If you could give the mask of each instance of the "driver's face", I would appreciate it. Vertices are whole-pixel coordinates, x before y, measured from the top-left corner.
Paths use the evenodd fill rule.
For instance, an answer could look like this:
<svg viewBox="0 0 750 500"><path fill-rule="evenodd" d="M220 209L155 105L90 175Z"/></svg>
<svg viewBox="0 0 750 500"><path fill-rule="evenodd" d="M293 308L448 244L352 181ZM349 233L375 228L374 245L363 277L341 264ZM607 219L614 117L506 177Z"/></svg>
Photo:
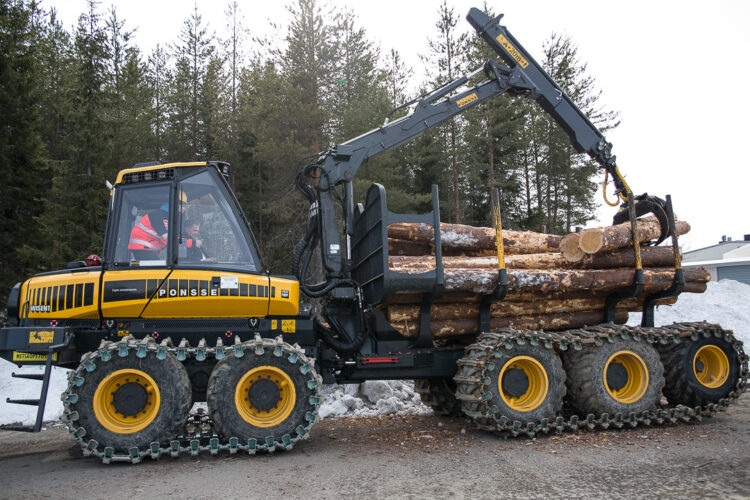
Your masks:
<svg viewBox="0 0 750 500"><path fill-rule="evenodd" d="M198 224L193 224L187 227L186 228L186 233L190 236L194 238L198 238L199 228L200 228Z"/></svg>

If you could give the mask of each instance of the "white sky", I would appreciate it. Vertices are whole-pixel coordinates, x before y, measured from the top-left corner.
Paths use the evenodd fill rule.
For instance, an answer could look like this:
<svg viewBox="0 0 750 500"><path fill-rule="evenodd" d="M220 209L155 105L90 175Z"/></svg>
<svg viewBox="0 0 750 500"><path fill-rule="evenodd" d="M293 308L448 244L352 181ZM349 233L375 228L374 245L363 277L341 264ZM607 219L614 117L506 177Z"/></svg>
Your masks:
<svg viewBox="0 0 750 500"><path fill-rule="evenodd" d="M692 231L681 239L684 251L717 243L723 234L738 240L750 232L750 197L746 194L750 181L750 161L746 152L748 142L750 101L743 91L750 86L748 56L750 52L750 1L721 1L634 0L611 2L596 0L537 0L520 2L487 1L494 10L506 14L502 22L535 58L540 61L542 43L553 31L571 36L602 93L602 101L608 108L620 111L621 126L607 135L621 168L635 194L672 195L677 215L692 224ZM427 52L427 38L434 37L439 0L403 0L353 1L334 0L332 4L352 8L371 39L379 43L384 53L394 47L414 70L415 83L422 80L427 71L417 57ZM128 28L138 27L134 42L146 53L158 43L164 45L174 42L185 19L191 14L194 4L213 30L222 31L226 4L220 0L103 0L99 9L106 13L113 4ZM240 1L245 26L255 34L269 33L269 19L281 25L283 35L289 16L282 1L266 2ZM86 6L85 0L44 0L43 7L54 7L67 28L72 26ZM481 8L484 0L448 0L463 19L472 5ZM609 223L615 209L607 207L599 210L600 222ZM469 31L472 27L464 20L458 25Z"/></svg>

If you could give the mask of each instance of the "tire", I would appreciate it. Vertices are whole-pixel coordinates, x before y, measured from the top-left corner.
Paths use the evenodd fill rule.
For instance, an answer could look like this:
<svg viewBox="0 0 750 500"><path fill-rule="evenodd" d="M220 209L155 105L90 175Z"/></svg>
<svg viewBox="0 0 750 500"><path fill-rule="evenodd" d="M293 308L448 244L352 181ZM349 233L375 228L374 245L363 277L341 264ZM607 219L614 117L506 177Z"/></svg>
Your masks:
<svg viewBox="0 0 750 500"><path fill-rule="evenodd" d="M117 452L127 452L131 447L146 448L154 441L164 445L182 431L192 405L190 382L185 367L169 352L164 359L158 359L155 352L149 350L143 358L137 357L134 349L130 348L123 358L115 350L107 360L96 358L93 371L82 371L83 383L76 390L78 399L71 409L78 412L77 425L86 431L85 440L95 440L103 447L111 447ZM143 412L131 415L141 407Z"/></svg>
<svg viewBox="0 0 750 500"><path fill-rule="evenodd" d="M740 364L736 352L729 343L720 338L703 338L696 341L684 341L678 344L657 347L663 364L665 368L665 383L664 394L671 404L683 404L691 407L700 406L710 403L714 403L728 396L735 388L739 378L739 368ZM711 375L707 370L712 368L721 374L717 381L702 377L702 381L698 376L703 373ZM694 361L700 363L705 361L708 366L703 365L704 371L694 371ZM722 363L727 363L723 370L719 365ZM720 361L722 352L724 359Z"/></svg>
<svg viewBox="0 0 750 500"><path fill-rule="evenodd" d="M296 348L281 341L282 340L258 339L244 343L239 353L234 349L229 351L226 358L218 362L210 377L207 392L208 409L217 432L226 438L235 437L244 443L254 439L271 451L277 447L290 449L293 442L307 435L309 428L317 419L320 382L311 362Z"/></svg>
<svg viewBox="0 0 750 500"><path fill-rule="evenodd" d="M489 397L487 403L493 419L497 422L505 418L525 424L538 422L544 419L552 420L561 409L566 390L565 383L565 375L560 358L554 351L540 346L517 345L508 350L502 348L498 354L486 363L483 375Z"/></svg>
<svg viewBox="0 0 750 500"><path fill-rule="evenodd" d="M415 391L420 395L422 403L431 407L436 416L462 416L461 403L456 397L456 383L451 379L415 379Z"/></svg>
<svg viewBox="0 0 750 500"><path fill-rule="evenodd" d="M633 340L619 340L600 346L585 347L579 351L567 351L563 358L567 376L567 401L573 409L584 414L600 415L604 413L611 415L637 413L649 410L659 403L664 382L663 369L658 353L651 345Z"/></svg>

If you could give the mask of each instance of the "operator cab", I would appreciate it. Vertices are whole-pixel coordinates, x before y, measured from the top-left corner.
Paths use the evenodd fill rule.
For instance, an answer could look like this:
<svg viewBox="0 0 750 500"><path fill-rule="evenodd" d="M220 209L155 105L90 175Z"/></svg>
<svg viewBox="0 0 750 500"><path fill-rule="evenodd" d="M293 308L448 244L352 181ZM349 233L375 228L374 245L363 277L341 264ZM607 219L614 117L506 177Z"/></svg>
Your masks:
<svg viewBox="0 0 750 500"><path fill-rule="evenodd" d="M104 249L104 259L107 269L120 270L132 268L176 268L209 269L258 273L263 266L257 245L239 205L226 182L229 165L221 162L203 162L140 166L121 171L112 192Z"/></svg>

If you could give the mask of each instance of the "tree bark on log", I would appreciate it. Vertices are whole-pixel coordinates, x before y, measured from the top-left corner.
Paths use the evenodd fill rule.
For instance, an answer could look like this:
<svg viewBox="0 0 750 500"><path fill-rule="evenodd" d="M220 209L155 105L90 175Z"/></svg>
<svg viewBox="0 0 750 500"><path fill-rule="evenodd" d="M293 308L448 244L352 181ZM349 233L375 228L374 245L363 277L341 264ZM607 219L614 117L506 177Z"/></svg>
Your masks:
<svg viewBox="0 0 750 500"><path fill-rule="evenodd" d="M580 233L579 246L584 253L591 254L610 251L619 248L631 246L633 242L630 222L601 228L588 229ZM639 243L649 241L658 238L661 233L660 226L656 218L652 217L637 219L637 231ZM675 229L678 236L686 234L690 229L689 224L683 221L676 221Z"/></svg>
<svg viewBox="0 0 750 500"><path fill-rule="evenodd" d="M510 291L504 300L508 302L525 302L580 298L588 298L604 296L608 295L612 291L586 290L577 291L563 291L543 293L518 291ZM442 297L433 301L437 304L448 304L457 302L472 303L479 303L486 294L480 294L468 292L448 292ZM397 292L388 296L384 305L399 304L410 304L421 303L424 294L417 292ZM707 287L705 282L694 282L686 281L683 293L704 293ZM644 286L644 294L652 293L665 290L670 286L672 282L668 284L648 284Z"/></svg>
<svg viewBox="0 0 750 500"><path fill-rule="evenodd" d="M496 251L496 236L494 228L476 227L459 224L441 223L441 238L442 248L444 252L448 249L463 250L473 252L480 250ZM549 252L558 252L561 236L540 233L529 231L522 231L502 230L504 251L509 254L523 254ZM434 244L434 233L431 225L418 223L396 223L388 226L388 238L393 239Z"/></svg>
<svg viewBox="0 0 750 500"><path fill-rule="evenodd" d="M505 257L506 269L604 269L635 266L635 259L633 249L625 248L607 254L586 255L580 262L571 262L567 260L559 253L544 253L509 255ZM421 273L435 269L435 256L421 256L394 256L389 258L389 268L394 271L409 273ZM482 257L457 257L449 256L443 258L443 267L448 270L453 268L497 270L497 257L488 256ZM674 263L674 255L671 247L641 247L642 263L644 267L668 267Z"/></svg>
<svg viewBox="0 0 750 500"><path fill-rule="evenodd" d="M625 289L634 282L635 269L617 269L603 270L508 270L508 286L510 291L519 292L540 292L544 294L557 291L596 290L602 292L609 292ZM497 286L497 272L473 269L452 269L445 271L445 291L464 291L482 294L491 293ZM674 269L653 268L644 270L645 285L663 285L667 288L673 281ZM685 281L708 282L711 276L704 268L685 268Z"/></svg>
<svg viewBox="0 0 750 500"><path fill-rule="evenodd" d="M599 324L602 322L603 311L583 311L581 312L527 316L515 316L500 318L490 318L490 328L495 329L509 327L536 330L561 330ZM465 335L470 335L478 333L480 323L478 319L461 319L432 321L430 326L433 337L438 338L444 338ZM419 321L403 321L396 323L392 323L392 327L407 337L417 337L419 329ZM615 322L622 325L627 322L628 314L625 310L617 310Z"/></svg>
<svg viewBox="0 0 750 500"><path fill-rule="evenodd" d="M596 298L563 299L529 302L517 302L495 301L490 305L490 317L499 318L513 316L559 314L583 311L604 311L606 297L594 297ZM432 304L430 315L431 320L446 320L475 318L479 316L479 303L464 303L458 302L447 304ZM387 308L387 318L390 323L399 323L405 321L417 321L420 316L420 304L406 304L404 305L392 305ZM643 300L639 298L631 298L618 303L618 308L629 311L642 309ZM668 305L676 302L676 298L659 300L655 305Z"/></svg>

